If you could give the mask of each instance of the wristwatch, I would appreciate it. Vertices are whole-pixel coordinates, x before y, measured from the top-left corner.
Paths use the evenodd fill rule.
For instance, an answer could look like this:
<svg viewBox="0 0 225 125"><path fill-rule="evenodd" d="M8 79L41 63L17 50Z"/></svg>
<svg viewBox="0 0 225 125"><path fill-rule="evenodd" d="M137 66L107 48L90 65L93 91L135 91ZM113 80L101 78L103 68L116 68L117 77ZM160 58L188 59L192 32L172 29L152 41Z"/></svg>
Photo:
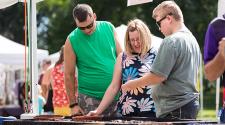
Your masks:
<svg viewBox="0 0 225 125"><path fill-rule="evenodd" d="M71 108L72 108L78 105L77 101L76 103L73 103L68 106Z"/></svg>

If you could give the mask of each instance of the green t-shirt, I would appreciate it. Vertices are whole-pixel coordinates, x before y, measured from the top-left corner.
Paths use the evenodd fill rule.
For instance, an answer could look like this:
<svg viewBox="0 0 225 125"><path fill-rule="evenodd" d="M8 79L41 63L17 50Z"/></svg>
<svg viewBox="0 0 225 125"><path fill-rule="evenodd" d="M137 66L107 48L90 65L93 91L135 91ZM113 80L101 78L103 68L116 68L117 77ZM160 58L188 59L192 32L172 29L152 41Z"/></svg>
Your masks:
<svg viewBox="0 0 225 125"><path fill-rule="evenodd" d="M70 33L69 38L71 44L75 54L76 54L76 61L78 72L78 89L79 93L85 94L94 97L98 99L100 99L103 97L106 90L111 82L114 68L114 66L116 59L116 48L114 36L114 27L111 23L104 21L96 21L96 28L94 32L90 35L85 34L81 30L77 28L73 31Z"/></svg>

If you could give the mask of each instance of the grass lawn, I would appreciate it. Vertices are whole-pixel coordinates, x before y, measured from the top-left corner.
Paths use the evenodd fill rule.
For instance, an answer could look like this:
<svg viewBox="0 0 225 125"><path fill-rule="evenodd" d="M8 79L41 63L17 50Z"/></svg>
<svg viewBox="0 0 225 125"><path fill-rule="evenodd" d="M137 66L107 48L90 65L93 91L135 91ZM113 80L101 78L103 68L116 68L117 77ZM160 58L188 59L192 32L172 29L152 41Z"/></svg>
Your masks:
<svg viewBox="0 0 225 125"><path fill-rule="evenodd" d="M217 121L216 114L216 108L215 110L216 104L215 105L216 98L215 100L216 96L215 91L216 89L213 87L211 88L207 91L204 92L203 97L204 95L203 100L203 111L200 111L198 115L197 119L202 120L213 121ZM222 100L222 90L221 88L220 95L220 107L219 105L220 109L222 106L222 102L221 104Z"/></svg>
<svg viewBox="0 0 225 125"><path fill-rule="evenodd" d="M217 121L216 115L216 111L212 109L204 109L204 110L199 112L197 119L202 120L213 121Z"/></svg>

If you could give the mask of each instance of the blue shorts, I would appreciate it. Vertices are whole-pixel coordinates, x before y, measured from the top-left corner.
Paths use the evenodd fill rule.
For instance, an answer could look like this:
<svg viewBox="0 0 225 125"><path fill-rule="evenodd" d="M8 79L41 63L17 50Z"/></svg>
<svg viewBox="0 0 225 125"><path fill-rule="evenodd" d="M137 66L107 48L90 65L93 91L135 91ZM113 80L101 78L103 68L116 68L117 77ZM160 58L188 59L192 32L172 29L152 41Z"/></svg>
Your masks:
<svg viewBox="0 0 225 125"><path fill-rule="evenodd" d="M179 119L177 120L182 119L196 119L197 117L197 115L199 111L199 102L198 98L193 99L191 102L190 102L183 106L171 112L168 112L170 113L163 118L170 119Z"/></svg>

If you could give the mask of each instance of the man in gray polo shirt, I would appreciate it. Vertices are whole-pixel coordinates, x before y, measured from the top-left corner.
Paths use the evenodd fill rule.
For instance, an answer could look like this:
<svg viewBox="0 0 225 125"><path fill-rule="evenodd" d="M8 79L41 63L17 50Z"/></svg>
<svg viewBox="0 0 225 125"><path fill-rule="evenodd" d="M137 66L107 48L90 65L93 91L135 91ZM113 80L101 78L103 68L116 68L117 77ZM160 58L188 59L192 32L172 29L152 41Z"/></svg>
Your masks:
<svg viewBox="0 0 225 125"><path fill-rule="evenodd" d="M151 72L147 74L141 78L135 80L131 80L126 83L122 85L122 90L129 91L141 86L154 85L152 92L153 99L155 103L156 109L156 113L157 117L163 118L176 119L196 119L198 113L199 107L199 94L195 86L197 79L198 71L200 64L201 55L199 46L195 38L189 30L185 27L183 20L183 16L181 11L179 7L175 2L171 1L164 1L156 7L153 11L153 16L160 30L165 36L165 37L159 49L158 54L151 68Z"/></svg>

